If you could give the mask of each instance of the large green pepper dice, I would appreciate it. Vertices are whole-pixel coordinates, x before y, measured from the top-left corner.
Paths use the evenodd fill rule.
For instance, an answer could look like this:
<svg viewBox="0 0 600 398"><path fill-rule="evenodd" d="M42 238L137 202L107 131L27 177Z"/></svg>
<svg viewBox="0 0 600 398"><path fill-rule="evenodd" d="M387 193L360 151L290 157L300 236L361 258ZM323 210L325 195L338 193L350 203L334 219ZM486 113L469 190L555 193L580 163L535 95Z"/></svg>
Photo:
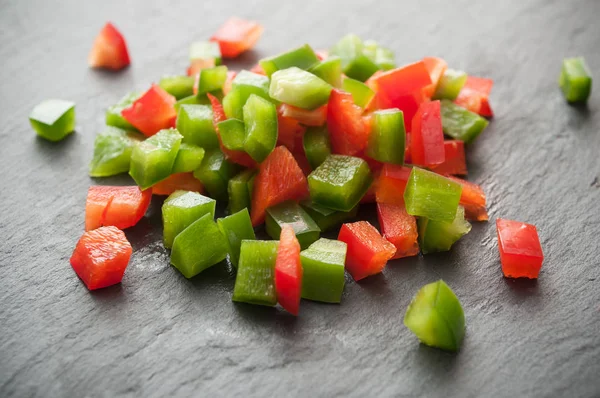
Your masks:
<svg viewBox="0 0 600 398"><path fill-rule="evenodd" d="M33 109L29 116L31 125L39 136L50 141L56 142L61 140L74 131L75 125L75 105L73 102L56 99L52 99L41 102Z"/></svg>
<svg viewBox="0 0 600 398"><path fill-rule="evenodd" d="M320 166L331 153L331 146L326 125L319 127L308 127L303 137L303 146L307 160L313 170Z"/></svg>
<svg viewBox="0 0 600 398"><path fill-rule="evenodd" d="M421 216L418 220L419 231L418 235L419 239L419 246L423 254L434 252L449 251L452 245L471 230L471 225L464 217L464 207L458 206L455 218L451 221L435 221Z"/></svg>
<svg viewBox="0 0 600 398"><path fill-rule="evenodd" d="M267 209L266 214L266 230L270 237L276 240L280 238L281 230L285 224L290 225L293 229L302 249L306 248L319 238L321 230L312 218L302 208L299 204L293 201L287 201Z"/></svg>
<svg viewBox="0 0 600 398"><path fill-rule="evenodd" d="M583 57L574 58L564 59L559 80L559 84L567 101L572 103L579 102L586 102L590 95L592 86L592 77Z"/></svg>
<svg viewBox="0 0 600 398"><path fill-rule="evenodd" d="M441 112L443 132L447 135L464 142L467 144L472 143L483 131L487 126L489 122L484 118L479 115L468 110L448 100L443 100L441 103Z"/></svg>
<svg viewBox="0 0 600 398"><path fill-rule="evenodd" d="M358 203L367 191L373 180L368 165L363 159L351 156L337 155L330 155L322 164L309 175L308 180L310 194L312 201L322 206L335 210L347 212L352 210Z"/></svg>
<svg viewBox="0 0 600 398"><path fill-rule="evenodd" d="M303 269L302 298L331 303L339 303L343 292L345 281L345 261L347 249L346 243L340 241L321 238L310 246L309 248L301 252L300 256Z"/></svg>
<svg viewBox="0 0 600 398"><path fill-rule="evenodd" d="M123 130L115 127L108 126L104 131L96 136L94 143L94 151L93 158L89 166L89 175L93 177L105 177L128 172L130 167L130 161L133 148L144 138L140 134L130 131Z"/></svg>
<svg viewBox="0 0 600 398"><path fill-rule="evenodd" d="M462 88L465 84L468 76L465 72L447 69L440 79L436 88L436 90L433 96L433 99L441 99L454 100L459 94Z"/></svg>
<svg viewBox="0 0 600 398"><path fill-rule="evenodd" d="M237 268L239 261L242 240L256 240L248 209L244 208L238 212L232 214L226 217L217 219L217 223L219 228L225 237L227 242L229 258L232 265Z"/></svg>
<svg viewBox="0 0 600 398"><path fill-rule="evenodd" d="M312 48L307 43L305 45L281 54L263 59L258 62L269 78L276 71L293 67L297 67L301 69L306 70L319 62L319 60Z"/></svg>
<svg viewBox="0 0 600 398"><path fill-rule="evenodd" d="M272 100L269 96L269 87L270 81L268 77L250 72L243 69L232 81L232 90L223 98L223 107L227 118L234 118L243 120L243 107L251 95L254 94L267 100Z"/></svg>
<svg viewBox="0 0 600 398"><path fill-rule="evenodd" d="M372 127L366 151L366 154L370 157L381 162L403 165L404 161L406 135L403 112L397 109L387 109L374 112L373 115Z"/></svg>
<svg viewBox="0 0 600 398"><path fill-rule="evenodd" d="M163 232L163 240L165 248L171 248L175 237L195 221L205 215L209 214L214 217L216 201L212 199L195 192L179 190L172 193L164 202L162 208Z"/></svg>
<svg viewBox="0 0 600 398"><path fill-rule="evenodd" d="M232 300L234 301L260 305L271 306L275 305L277 302L274 277L276 260L278 245L279 241L269 241L243 240L241 244L238 268Z"/></svg>
<svg viewBox="0 0 600 398"><path fill-rule="evenodd" d="M198 97L197 95L192 95L187 97L186 97L179 100L175 103L174 108L178 114L182 105L211 105L210 101L206 95ZM215 95L215 93L210 93L212 94L219 98L219 95ZM222 99L222 94L221 97Z"/></svg>
<svg viewBox="0 0 600 398"><path fill-rule="evenodd" d="M407 211L410 215L428 218L432 220L452 222L456 216L462 189L461 185L447 178L432 172L417 167L413 167L405 189L404 196Z"/></svg>
<svg viewBox="0 0 600 398"><path fill-rule="evenodd" d="M218 200L226 201L228 197L227 192L228 181L238 172L238 166L228 161L220 150L216 149L206 153L199 168L194 171L194 177L200 180L212 198Z"/></svg>
<svg viewBox="0 0 600 398"><path fill-rule="evenodd" d="M295 67L277 71L272 75L269 90L269 95L275 100L304 109L312 110L327 103L332 89L331 85L311 73Z"/></svg>
<svg viewBox="0 0 600 398"><path fill-rule="evenodd" d="M230 150L244 150L244 142L246 137L245 126L244 122L238 119L231 118L218 123L217 125L223 146Z"/></svg>
<svg viewBox="0 0 600 398"><path fill-rule="evenodd" d="M218 139L213 122L213 114L212 107L208 105L190 105L186 104L180 106L177 117L176 125L183 137L184 142L199 146L207 150L216 149L219 145Z"/></svg>
<svg viewBox="0 0 600 398"><path fill-rule="evenodd" d="M118 103L114 105L109 107L106 111L105 116L105 123L109 126L111 126L127 130L136 131L138 130L132 125L123 117L121 113L123 109L130 107L142 94L141 92L132 92L125 95L124 97L120 99Z"/></svg>
<svg viewBox="0 0 600 398"><path fill-rule="evenodd" d="M341 58L337 56L333 55L309 68L308 71L312 73L316 76L320 78L331 85L336 88L341 88L342 84L342 67Z"/></svg>
<svg viewBox="0 0 600 398"><path fill-rule="evenodd" d="M181 143L177 156L174 163L172 173L178 173L191 172L195 170L200 166L204 156L205 150L201 147L194 145L186 143Z"/></svg>
<svg viewBox="0 0 600 398"><path fill-rule="evenodd" d="M351 78L347 78L343 80L342 87L343 90L351 94L354 102L360 107L365 108L374 96L375 92L368 86L364 83L360 81Z"/></svg>
<svg viewBox="0 0 600 398"><path fill-rule="evenodd" d="M337 226L350 219L355 218L358 210L358 205L348 212L343 212L330 209L319 205L310 200L306 200L299 203L303 208L315 222L322 232L325 232Z"/></svg>
<svg viewBox="0 0 600 398"><path fill-rule="evenodd" d="M451 351L459 351L465 332L465 319L462 307L457 297L444 281L440 280L426 285L419 290L407 309L404 319L404 323L419 339L423 344Z"/></svg>
<svg viewBox="0 0 600 398"><path fill-rule="evenodd" d="M236 213L244 209L250 209L251 201L251 196L250 183L256 172L253 170L249 169L238 174L229 180L227 189L229 202L228 203L228 207L230 214Z"/></svg>
<svg viewBox="0 0 600 398"><path fill-rule="evenodd" d="M198 85L197 94L200 97L204 96L207 93L213 92L222 89L227 79L227 74L228 70L227 66L222 65L220 66L216 66L212 68L207 68L200 70L198 81Z"/></svg>
<svg viewBox="0 0 600 398"><path fill-rule="evenodd" d="M153 185L171 175L174 163L178 153L182 137L176 129L165 129L150 137L136 145L132 152L129 173L142 190L149 188Z"/></svg>
<svg viewBox="0 0 600 398"><path fill-rule="evenodd" d="M190 76L163 76L159 82L159 86L162 88L168 93L174 96L178 100L188 97L193 95L194 77Z"/></svg>
<svg viewBox="0 0 600 398"><path fill-rule="evenodd" d="M330 54L339 56L341 58L343 71L348 77L364 82L378 70L379 70L379 66L368 57L364 52L364 44L358 36L350 34L343 38L330 49Z"/></svg>
<svg viewBox="0 0 600 398"><path fill-rule="evenodd" d="M171 264L177 268L186 278L191 278L206 269L224 260L227 255L227 244L225 238L214 221L212 214L206 214L195 221L175 237L171 253Z"/></svg>
<svg viewBox="0 0 600 398"><path fill-rule="evenodd" d="M273 103L253 94L248 99L246 103L243 107L243 112L246 136L244 143L244 150L256 161L260 163L272 152L276 145L278 134L278 120L276 107Z"/></svg>

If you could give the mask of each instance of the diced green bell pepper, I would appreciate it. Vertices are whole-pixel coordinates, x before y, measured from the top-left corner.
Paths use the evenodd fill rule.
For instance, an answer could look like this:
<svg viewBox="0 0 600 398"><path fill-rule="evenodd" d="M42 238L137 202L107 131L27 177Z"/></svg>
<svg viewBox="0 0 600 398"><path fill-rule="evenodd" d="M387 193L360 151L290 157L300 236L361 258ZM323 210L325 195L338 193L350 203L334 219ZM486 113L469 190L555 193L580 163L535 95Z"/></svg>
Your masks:
<svg viewBox="0 0 600 398"><path fill-rule="evenodd" d="M231 118L218 123L217 125L223 146L230 150L244 150L244 143L246 135L244 122L238 119Z"/></svg>
<svg viewBox="0 0 600 398"><path fill-rule="evenodd" d="M232 265L237 268L239 261L241 244L243 240L256 240L248 209L244 208L238 212L232 214L226 217L217 219L217 223L219 228L225 237L227 242L229 258Z"/></svg>
<svg viewBox="0 0 600 398"><path fill-rule="evenodd" d="M249 154L254 160L260 163L272 152L276 145L278 134L278 119L276 107L273 103L252 93L243 107L243 114L245 126L245 138L243 146L245 152Z"/></svg>
<svg viewBox="0 0 600 398"><path fill-rule="evenodd" d="M242 302L259 305L274 306L277 302L274 278L275 265L279 241L269 241L243 240L241 244L238 268L232 300L238 302Z"/></svg>
<svg viewBox="0 0 600 398"><path fill-rule="evenodd" d="M393 51L380 45L376 42L372 40L365 40L364 43L363 53L372 61L379 66L382 70L390 70L396 68L395 57Z"/></svg>
<svg viewBox="0 0 600 398"><path fill-rule="evenodd" d="M462 190L462 186L458 183L435 173L417 167L413 167L406 186L404 194L404 199L407 211L410 215L428 218L432 220L452 222L455 218Z"/></svg>
<svg viewBox="0 0 600 398"><path fill-rule="evenodd" d="M308 127L303 137L303 146L307 160L313 170L320 166L331 153L331 146L326 125L319 127Z"/></svg>
<svg viewBox="0 0 600 398"><path fill-rule="evenodd" d="M204 96L207 93L211 93L218 90L222 90L223 87L227 79L227 74L228 70L227 66L221 65L211 68L207 68L200 70L198 82L198 86L197 95L200 97Z"/></svg>
<svg viewBox="0 0 600 398"><path fill-rule="evenodd" d="M255 170L249 169L238 174L228 181L228 196L229 198L228 207L230 214L236 213L245 208L249 209L251 204L251 199L250 182L256 173Z"/></svg>
<svg viewBox="0 0 600 398"><path fill-rule="evenodd" d="M314 242L319 239L321 230L307 212L303 210L299 204L293 201L287 201L266 209L266 231L271 238L278 240L280 236L282 227L287 224L291 226L302 249L304 249Z"/></svg>
<svg viewBox="0 0 600 398"><path fill-rule="evenodd" d="M131 106L133 102L137 100L142 94L141 92L130 92L120 99L118 103L114 105L109 107L106 111L105 116L105 122L108 126L112 126L123 129L133 131L137 131L137 129L126 120L121 114L122 110Z"/></svg>
<svg viewBox="0 0 600 398"><path fill-rule="evenodd" d="M395 108L393 109L380 110L372 113L372 127L366 150L366 155L381 162L403 165L404 161L406 135L403 112Z"/></svg>
<svg viewBox="0 0 600 398"><path fill-rule="evenodd" d="M583 57L578 57L576 58L572 58L564 59L562 65L561 72L559 80L559 84L567 101L572 103L579 102L586 102L590 95L592 86L592 77Z"/></svg>
<svg viewBox="0 0 600 398"><path fill-rule="evenodd" d="M483 131L487 126L489 122L484 118L479 115L464 108L448 100L441 100L441 113L443 132L447 135L455 139L463 141L468 144L473 142Z"/></svg>
<svg viewBox="0 0 600 398"><path fill-rule="evenodd" d="M176 112L179 112L181 106L184 105L211 105L211 103L207 96L203 96L199 97L195 95L193 95L181 99L176 102L174 106Z"/></svg>
<svg viewBox="0 0 600 398"><path fill-rule="evenodd" d="M227 244L226 239L219 229L211 214L206 214L195 221L174 238L170 262L174 266L187 278L191 278L206 269L224 260L227 255Z"/></svg>
<svg viewBox="0 0 600 398"><path fill-rule="evenodd" d="M128 172L130 167L130 162L132 151L136 144L143 140L143 136L137 133L109 126L104 131L96 136L94 143L94 151L93 158L89 166L89 175L92 177L105 177Z"/></svg>
<svg viewBox="0 0 600 398"><path fill-rule="evenodd" d="M322 232L325 232L338 226L349 219L355 218L358 210L358 205L348 212L343 212L330 209L317 204L308 199L299 203L303 208L315 222Z"/></svg>
<svg viewBox="0 0 600 398"><path fill-rule="evenodd" d="M272 75L269 89L269 93L271 97L281 102L301 108L311 110L327 103L332 89L331 85L311 73L295 67L283 70L279 70Z"/></svg>
<svg viewBox="0 0 600 398"><path fill-rule="evenodd" d="M269 78L265 76L244 70L240 71L232 81L232 90L223 98L223 105L224 111L227 117L243 120L243 107L250 95L254 94L270 101L269 92Z"/></svg>
<svg viewBox="0 0 600 398"><path fill-rule="evenodd" d="M181 143L179 149L172 171L173 175L175 173L191 172L197 169L201 165L205 152L203 148L198 146L186 143Z"/></svg>
<svg viewBox="0 0 600 398"><path fill-rule="evenodd" d="M259 61L259 63L269 78L274 72L292 67L297 67L301 69L306 70L312 66L319 62L319 60L314 51L308 44L302 46L272 57L265 58Z"/></svg>
<svg viewBox="0 0 600 398"><path fill-rule="evenodd" d="M196 145L208 150L218 148L219 144L218 139L213 122L213 113L211 105L181 105L177 116L176 125L183 137L184 142Z"/></svg>
<svg viewBox="0 0 600 398"><path fill-rule="evenodd" d="M440 280L424 286L418 291L408 307L404 319L404 323L419 339L423 344L451 351L458 351L465 335L465 319L463 310L459 300L447 284Z"/></svg>
<svg viewBox="0 0 600 398"><path fill-rule="evenodd" d="M190 44L189 57L190 61L199 60L207 60L214 59L216 65L220 65L222 61L221 53L219 44L217 42L207 41L200 41Z"/></svg>
<svg viewBox="0 0 600 398"><path fill-rule="evenodd" d="M434 252L449 251L452 245L471 230L471 225L464 217L464 208L459 205L453 221L437 221L422 217L418 218L419 238L419 246L423 254Z"/></svg>
<svg viewBox="0 0 600 398"><path fill-rule="evenodd" d="M440 79L436 88L436 90L433 96L433 99L440 99L454 100L458 96L460 91L466 82L468 77L466 73L462 71L447 69Z"/></svg>
<svg viewBox="0 0 600 398"><path fill-rule="evenodd" d="M342 83L342 89L352 95L353 100L355 104L363 108L369 103L375 94L375 93L372 89L362 82L351 78L345 78Z"/></svg>
<svg viewBox="0 0 600 398"><path fill-rule="evenodd" d="M300 254L303 271L302 291L301 298L330 303L340 303L345 283L345 263L347 248L346 243L340 241L321 238Z"/></svg>
<svg viewBox="0 0 600 398"><path fill-rule="evenodd" d="M193 95L194 77L190 76L163 76L159 82L159 86L167 92L172 95L178 100L188 97Z"/></svg>
<svg viewBox="0 0 600 398"><path fill-rule="evenodd" d="M340 155L330 155L323 163L308 176L308 180L310 195L313 202L325 207L335 210L349 212L356 206L367 191L373 180L368 164L362 158Z"/></svg>
<svg viewBox="0 0 600 398"><path fill-rule="evenodd" d="M341 88L342 82L342 67L341 58L337 56L331 56L326 59L321 61L307 70L331 85L336 88Z"/></svg>
<svg viewBox="0 0 600 398"><path fill-rule="evenodd" d="M165 129L160 131L156 134L137 144L132 151L129 174L135 181L139 187L143 190L148 188L171 175L174 163L183 137L176 129Z"/></svg>
<svg viewBox="0 0 600 398"><path fill-rule="evenodd" d="M175 237L195 221L207 214L214 218L216 204L215 200L204 196L196 192L177 190L170 195L164 202L162 206L163 236L163 240L165 248L171 248Z"/></svg>
<svg viewBox="0 0 600 398"><path fill-rule="evenodd" d="M368 56L363 53L364 45L362 41L357 35L350 34L345 36L336 44L330 49L330 55L336 55L341 58L343 73L349 77L364 82L376 72L379 68Z"/></svg>
<svg viewBox="0 0 600 398"><path fill-rule="evenodd" d="M30 124L39 136L53 142L58 142L74 131L75 125L75 103L68 101L57 99L46 100L35 106L29 116Z"/></svg>
<svg viewBox="0 0 600 398"><path fill-rule="evenodd" d="M200 180L212 198L219 200L226 201L228 196L227 192L228 182L238 171L238 166L228 161L220 150L216 149L206 153L200 167L194 171L194 177Z"/></svg>

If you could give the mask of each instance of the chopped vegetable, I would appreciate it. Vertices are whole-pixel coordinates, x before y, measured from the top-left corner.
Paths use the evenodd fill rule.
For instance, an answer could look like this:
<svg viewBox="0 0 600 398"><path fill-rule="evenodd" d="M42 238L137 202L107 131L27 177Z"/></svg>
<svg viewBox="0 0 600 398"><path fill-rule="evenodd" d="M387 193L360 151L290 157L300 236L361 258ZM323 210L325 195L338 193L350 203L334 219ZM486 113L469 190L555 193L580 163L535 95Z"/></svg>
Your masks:
<svg viewBox="0 0 600 398"><path fill-rule="evenodd" d="M431 98L434 94L436 89L439 81L444 74L447 68L447 64L446 61L440 58L432 57L424 57L423 61L430 75L431 83L430 85L426 86L421 90L426 97Z"/></svg>
<svg viewBox="0 0 600 398"><path fill-rule="evenodd" d="M355 104L356 104L362 108L366 107L372 99L374 97L375 93L371 88L364 83L360 81L349 78L345 78L342 83L342 89L347 92L351 94Z"/></svg>
<svg viewBox="0 0 600 398"><path fill-rule="evenodd" d="M172 169L172 173L180 173L191 172L197 169L200 165L203 159L205 153L204 149L198 146L190 144L185 143L181 143Z"/></svg>
<svg viewBox="0 0 600 398"><path fill-rule="evenodd" d="M228 186L228 182L239 170L238 166L230 162L226 159L221 151L216 149L206 153L200 167L194 171L194 176L201 182L208 192L211 197L217 200L227 201L228 196L227 190Z"/></svg>
<svg viewBox="0 0 600 398"><path fill-rule="evenodd" d="M393 52L389 49L379 45L378 43L372 40L368 40L364 42L364 46L363 53L372 61L377 64L379 68L384 70L388 70L392 69L396 67L395 60L395 56Z"/></svg>
<svg viewBox="0 0 600 398"><path fill-rule="evenodd" d="M384 238L395 246L396 252L393 259L418 255L419 251L419 246L417 241L418 235L417 223L415 217L408 214L403 206L390 204L378 203L377 206L379 224Z"/></svg>
<svg viewBox="0 0 600 398"><path fill-rule="evenodd" d="M444 221L451 221L455 219L456 214L462 190L461 185L447 178L426 170L421 169L417 167L413 167L405 189L404 196L407 212L414 216L425 217L433 220Z"/></svg>
<svg viewBox="0 0 600 398"><path fill-rule="evenodd" d="M253 47L260 37L264 29L261 25L256 22L242 19L237 17L231 17L224 23L210 39L212 41L218 42L222 56L226 58L234 58Z"/></svg>
<svg viewBox="0 0 600 398"><path fill-rule="evenodd" d="M412 120L411 139L411 160L413 164L424 166L434 165L443 163L445 159L444 138L442 126L440 101L423 102Z"/></svg>
<svg viewBox="0 0 600 398"><path fill-rule="evenodd" d="M89 290L94 290L110 286L121 282L125 270L129 262L132 251L132 247L121 230L113 226L108 226L89 231L84 233L78 242L76 247L70 259L71 265L78 276L82 280Z"/></svg>
<svg viewBox="0 0 600 398"><path fill-rule="evenodd" d="M89 175L93 177L105 177L125 173L129 171L131 154L135 145L141 141L143 137L136 133L109 126L101 133L96 136L94 143L94 151L93 158L89 166Z"/></svg>
<svg viewBox="0 0 600 398"><path fill-rule="evenodd" d="M334 153L346 155L355 155L364 149L368 143L369 132L362 118L362 109L354 103L351 94L335 89L333 89L328 103L327 126L330 136L332 148Z"/></svg>
<svg viewBox="0 0 600 398"><path fill-rule="evenodd" d="M467 74L464 72L450 69L446 69L446 70L438 82L436 90L433 96L433 99L440 99L455 100L459 94L459 93L465 84L467 80Z"/></svg>
<svg viewBox="0 0 600 398"><path fill-rule="evenodd" d="M287 69L277 71L271 77L269 92L270 97L278 101L301 108L310 110L315 109L327 103L332 89L331 85L311 73L296 67L292 67Z"/></svg>
<svg viewBox="0 0 600 398"><path fill-rule="evenodd" d="M189 58L192 63L195 61L212 61L212 66L220 65L222 61L220 48L218 43L210 41L199 41L191 44L189 51Z"/></svg>
<svg viewBox="0 0 600 398"><path fill-rule="evenodd" d="M345 242L347 246L346 269L356 281L381 272L385 266L388 260L394 257L396 250L395 246L380 235L376 228L366 221L360 221L353 223L343 224L339 233L338 240Z"/></svg>
<svg viewBox="0 0 600 398"><path fill-rule="evenodd" d="M313 110L308 110L296 107L286 104L282 104L280 107L281 114L285 117L294 119L300 123L306 126L322 126L325 124L327 117L327 105L325 105Z"/></svg>
<svg viewBox="0 0 600 398"><path fill-rule="evenodd" d="M444 150L445 154L443 163L429 166L430 169L441 175L467 175L467 170L464 146L464 142L459 140L446 140L444 143Z"/></svg>
<svg viewBox="0 0 600 398"><path fill-rule="evenodd" d="M304 70L308 70L311 67L319 62L319 61L313 49L307 44L302 46L272 57L265 58L260 60L259 63L266 75L270 77L274 73L279 70L287 69L292 67L296 67Z"/></svg>
<svg viewBox="0 0 600 398"><path fill-rule="evenodd" d="M213 122L213 111L209 105L190 105L186 104L180 106L177 116L176 126L183 137L184 142L199 146L207 150L211 150L217 148L219 143Z"/></svg>
<svg viewBox="0 0 600 398"><path fill-rule="evenodd" d="M457 297L444 281L440 280L424 286L418 291L408 307L404 319L404 323L419 339L423 344L449 351L458 351L465 335L465 319L462 307Z"/></svg>
<svg viewBox="0 0 600 398"><path fill-rule="evenodd" d="M123 109L130 107L141 95L142 93L135 91L127 94L119 100L119 102L114 105L110 106L106 111L105 116L105 122L108 126L112 126L126 130L133 130L137 131L137 129L123 117L121 113Z"/></svg>
<svg viewBox="0 0 600 398"><path fill-rule="evenodd" d="M120 229L125 229L136 225L146 212L149 206L152 194L151 190L142 191L136 186L93 186L89 188L86 203L86 216L85 227L86 231L92 230L102 226L114 226Z"/></svg>
<svg viewBox="0 0 600 398"><path fill-rule="evenodd" d="M371 131L366 149L366 155L378 161L383 162L401 165L404 163L406 134L403 113L397 109L388 109L374 112L372 115L372 126ZM441 122L440 124L440 134L441 132Z"/></svg>
<svg viewBox="0 0 600 398"><path fill-rule="evenodd" d="M85 230L88 231L96 229L102 226L104 222L106 210L113 198L116 187L96 186L91 186L88 190L86 202L85 215Z"/></svg>
<svg viewBox="0 0 600 398"><path fill-rule="evenodd" d="M434 252L449 251L452 245L471 230L471 225L465 219L465 212L463 206L458 206L454 220L450 221L446 221L432 220L425 217L420 217L418 221L419 231L419 244L423 254Z"/></svg>
<svg viewBox="0 0 600 398"><path fill-rule="evenodd" d="M345 283L344 266L346 260L347 244L340 241L321 238L306 249L300 253L300 257L303 271L302 286L302 298L329 303L340 303Z"/></svg>
<svg viewBox="0 0 600 398"><path fill-rule="evenodd" d="M37 105L32 111L29 116L30 124L39 136L50 141L56 142L61 140L74 131L75 127L75 105L73 102L57 99L46 100Z"/></svg>
<svg viewBox="0 0 600 398"><path fill-rule="evenodd" d="M303 270L300 258L300 245L294 233L294 229L289 225L284 225L281 230L275 266L275 284L277 299L280 305L289 312L297 317L301 297Z"/></svg>
<svg viewBox="0 0 600 398"><path fill-rule="evenodd" d="M472 143L482 132L487 126L489 122L482 117L466 109L447 100L443 100L441 103L441 111L443 131L446 135L450 136L455 139L463 141L467 144Z"/></svg>
<svg viewBox="0 0 600 398"><path fill-rule="evenodd" d="M273 306L277 303L277 299L275 287L275 270L277 255L278 241L243 240L240 249L240 257L232 300L238 302L242 302L259 305Z"/></svg>
<svg viewBox="0 0 600 398"><path fill-rule="evenodd" d="M308 214L299 204L293 201L287 201L268 208L266 212L266 231L271 238L276 239L280 236L282 229L285 225L290 225L293 229L294 233L302 248L304 249L314 242L319 239L321 230Z"/></svg>
<svg viewBox="0 0 600 398"><path fill-rule="evenodd" d="M186 97L176 102L174 106L175 111L178 113L182 105L209 105L211 104L207 96L203 96L199 97L195 95L191 95L193 96Z"/></svg>
<svg viewBox="0 0 600 398"><path fill-rule="evenodd" d="M306 200L299 203L318 226L323 233L334 228L346 221L355 217L358 210L358 206L356 206L351 210L347 212L336 211L319 205L310 200Z"/></svg>
<svg viewBox="0 0 600 398"><path fill-rule="evenodd" d="M166 129L159 132L136 145L132 153L129 173L141 189L146 189L169 176L172 172L173 166L178 153L182 137L176 129Z"/></svg>
<svg viewBox="0 0 600 398"><path fill-rule="evenodd" d="M496 224L498 239L498 245L502 266L502 270L505 277L512 278L524 278L537 279L543 262L544 257L536 226L520 222L497 218Z"/></svg>
<svg viewBox="0 0 600 398"><path fill-rule="evenodd" d="M243 120L243 107L249 97L253 94L270 101L272 100L269 95L269 87L270 81L268 77L243 70L233 79L231 91L223 98L223 106L225 114L228 118L235 118Z"/></svg>
<svg viewBox="0 0 600 398"><path fill-rule="evenodd" d="M299 138L301 138L305 128L295 119L283 115L283 105L277 106L277 145L283 145L293 153L296 148L296 144ZM306 111L310 113L315 111Z"/></svg>
<svg viewBox="0 0 600 398"><path fill-rule="evenodd" d="M410 176L412 168L389 164L384 164L375 185L375 194L377 203L396 204L394 205L404 206L404 192Z"/></svg>
<svg viewBox="0 0 600 398"><path fill-rule="evenodd" d="M207 68L200 70L197 88L197 95L200 96L210 92L214 92L222 89L226 81L228 69L225 65L221 65L210 68Z"/></svg>
<svg viewBox="0 0 600 398"><path fill-rule="evenodd" d="M178 100L188 97L193 95L194 78L190 76L163 76L159 82L159 86L165 91L173 96Z"/></svg>
<svg viewBox="0 0 600 398"><path fill-rule="evenodd" d="M487 221L489 217L486 208L486 197L484 191L479 185L457 178L449 176L450 179L462 185L462 191L459 204L465 208L465 217L470 220L481 221Z"/></svg>
<svg viewBox="0 0 600 398"><path fill-rule="evenodd" d="M342 65L341 58L337 56L332 56L316 64L307 70L312 73L316 76L320 78L336 88L341 88L342 82Z"/></svg>
<svg viewBox="0 0 600 398"><path fill-rule="evenodd" d="M579 57L577 58L570 58L564 59L559 80L559 84L567 101L572 103L579 102L586 102L591 93L592 83L592 77L583 57Z"/></svg>
<svg viewBox="0 0 600 398"><path fill-rule="evenodd" d="M189 172L190 173L178 173L172 174L168 177L152 186L152 195L160 195L167 196L178 190L190 191L199 193L203 193L204 189L200 181L193 176L193 173Z"/></svg>
<svg viewBox="0 0 600 398"><path fill-rule="evenodd" d="M245 134L244 149L256 162L261 162L274 150L277 140L278 129L277 126L277 111L274 104L252 93L243 107L243 113L245 125Z"/></svg>
<svg viewBox="0 0 600 398"><path fill-rule="evenodd" d="M364 54L364 45L362 41L357 35L350 34L345 36L331 48L330 55L336 55L340 57L344 74L349 77L363 82L376 72L379 68L377 64L371 60L368 56Z"/></svg>
<svg viewBox="0 0 600 398"><path fill-rule="evenodd" d="M227 187L229 201L228 202L228 209L231 214L236 213L246 208L250 210L251 204L250 180L255 176L255 170L249 169L238 174L228 181L228 189Z"/></svg>
<svg viewBox="0 0 600 398"><path fill-rule="evenodd" d="M493 113L489 103L489 96L494 82L490 79L481 78L469 76L465 84L454 102L459 105L473 112L485 117L492 117Z"/></svg>
<svg viewBox="0 0 600 398"><path fill-rule="evenodd" d="M88 62L91 67L96 68L104 68L114 70L120 70L130 64L130 58L125 40L120 32L108 21L98 35L95 40L91 51L88 57Z"/></svg>
<svg viewBox="0 0 600 398"><path fill-rule="evenodd" d="M147 136L151 136L163 129L172 128L177 115L174 106L176 99L157 85L153 84L151 88L128 107L122 110L121 115L136 128Z"/></svg>
<svg viewBox="0 0 600 398"><path fill-rule="evenodd" d="M229 150L242 151L244 150L244 142L246 137L245 126L244 122L238 119L231 118L218 123L217 127L219 131L219 135L223 146Z"/></svg>
<svg viewBox="0 0 600 398"><path fill-rule="evenodd" d="M431 84L431 78L427 68L423 60L415 63L411 64L385 72L373 77L370 83L375 86L379 97L388 103L387 108L396 107L405 112L406 121L410 121L407 114L407 110L403 105L406 96L410 96L415 92Z"/></svg>
<svg viewBox="0 0 600 398"><path fill-rule="evenodd" d="M331 150L328 131L326 127L313 127L307 129L303 137L303 147L305 154L310 166L313 170L320 166L331 153Z"/></svg>
<svg viewBox="0 0 600 398"><path fill-rule="evenodd" d="M251 222L248 210L245 208L226 217L217 219L217 224L220 230L225 237L227 245L229 258L232 265L237 268L239 261L241 244L243 240L255 240L256 238Z"/></svg>
<svg viewBox="0 0 600 398"><path fill-rule="evenodd" d="M175 237L193 223L204 215L209 214L213 217L215 213L216 201L195 192L179 190L172 193L164 202L162 208L163 234L163 243L166 248L171 248Z"/></svg>

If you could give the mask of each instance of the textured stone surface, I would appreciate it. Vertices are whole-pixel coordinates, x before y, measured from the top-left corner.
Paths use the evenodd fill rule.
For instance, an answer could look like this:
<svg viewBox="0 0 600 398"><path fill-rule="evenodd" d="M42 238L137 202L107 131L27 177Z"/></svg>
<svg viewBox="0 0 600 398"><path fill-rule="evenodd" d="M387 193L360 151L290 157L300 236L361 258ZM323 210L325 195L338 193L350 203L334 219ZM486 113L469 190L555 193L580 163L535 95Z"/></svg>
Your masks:
<svg viewBox="0 0 600 398"><path fill-rule="evenodd" d="M598 256L600 227L600 90L597 86L587 108L574 108L564 103L557 83L562 57L584 55L595 76L600 79L599 25L600 1L527 1L344 1L342 6L319 0L296 2L220 2L100 1L0 1L0 103L1 233L0 287L0 396L146 396L193 395L397 396L600 397L600 261ZM234 67L249 66L262 56L308 42L323 49L347 32L378 40L395 50L400 64L429 54L444 57L451 66L496 80L491 101L497 116L480 139L467 152L471 180L483 185L490 201L491 222L478 224L451 252L395 261L380 275L358 284L348 279L341 306L303 302L298 320L278 310L231 303L234 274L219 265L188 282L168 264L168 256L161 243L160 200L154 200L149 215L127 233L135 252L121 285L90 294L71 269L68 260L83 229L86 189L92 183L127 183L127 178L92 181L86 174L95 135L103 126L103 109L132 89L144 89L163 74L184 72L189 42L208 37L231 13L257 19L265 25L265 33L256 50L233 63ZM442 277L461 298L467 319L467 332L462 351L456 356L421 346L401 322L406 307L419 286ZM500 216L537 224L546 258L538 283L505 280L501 274L493 219ZM38 139L28 124L27 113L41 100L56 97L77 102L77 133L57 145ZM112 20L126 35L134 64L118 74L87 69L86 57L94 37L106 20Z"/></svg>

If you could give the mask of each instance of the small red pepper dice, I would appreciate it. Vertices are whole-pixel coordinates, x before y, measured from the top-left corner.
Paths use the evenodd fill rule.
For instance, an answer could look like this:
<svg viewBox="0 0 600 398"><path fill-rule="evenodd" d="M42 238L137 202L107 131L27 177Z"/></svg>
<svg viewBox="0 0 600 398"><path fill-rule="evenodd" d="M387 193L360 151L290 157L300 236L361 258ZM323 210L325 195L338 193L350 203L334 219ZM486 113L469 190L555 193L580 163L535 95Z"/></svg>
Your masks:
<svg viewBox="0 0 600 398"><path fill-rule="evenodd" d="M538 277L544 257L536 227L533 225L520 222L502 219L497 219L496 222L498 238L498 244L502 266L502 270L505 277L514 278L526 278L535 279Z"/></svg>

